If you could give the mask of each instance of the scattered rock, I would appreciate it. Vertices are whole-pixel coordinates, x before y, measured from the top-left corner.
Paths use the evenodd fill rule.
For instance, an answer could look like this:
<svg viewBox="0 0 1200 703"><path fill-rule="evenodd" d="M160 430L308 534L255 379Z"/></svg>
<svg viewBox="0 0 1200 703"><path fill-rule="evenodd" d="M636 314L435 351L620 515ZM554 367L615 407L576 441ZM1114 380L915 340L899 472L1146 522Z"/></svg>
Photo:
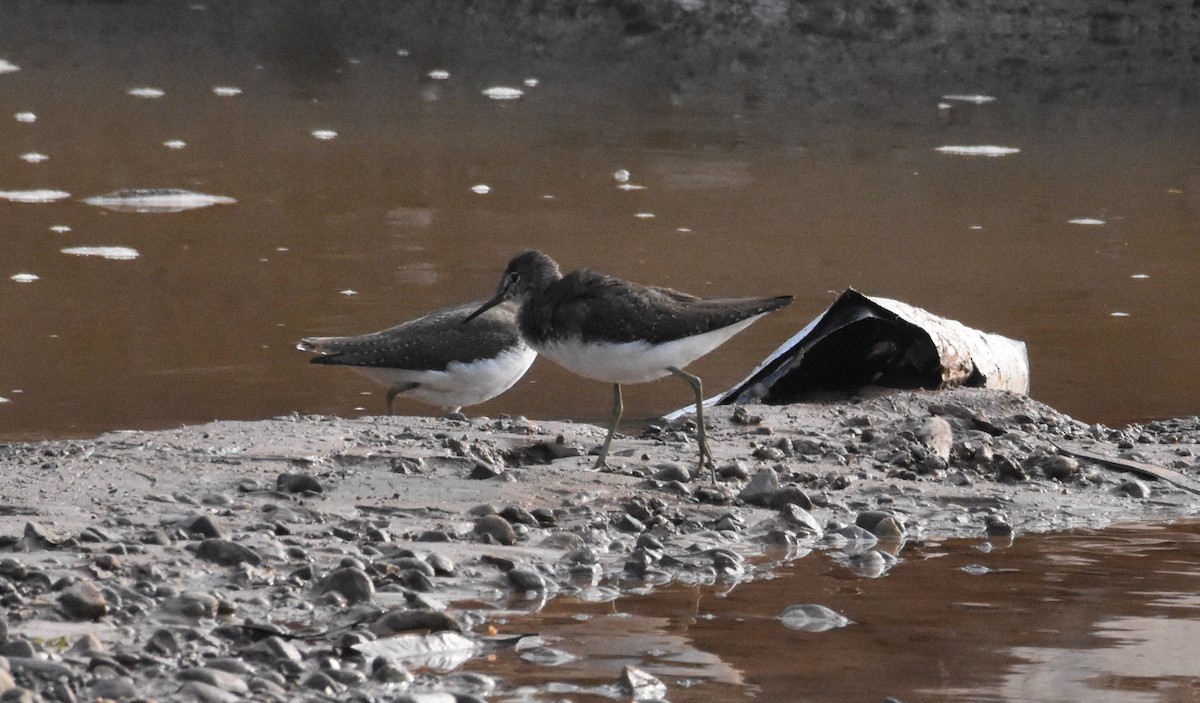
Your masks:
<svg viewBox="0 0 1200 703"><path fill-rule="evenodd" d="M1080 466L1078 461L1071 457L1059 455L1056 455L1046 458L1042 465L1042 469L1047 478L1063 482L1069 481L1077 477L1080 471Z"/></svg>
<svg viewBox="0 0 1200 703"><path fill-rule="evenodd" d="M1133 478L1122 479L1115 489L1116 494L1125 495L1135 498L1142 499L1150 498L1151 493L1151 489L1147 483L1139 479Z"/></svg>
<svg viewBox="0 0 1200 703"><path fill-rule="evenodd" d="M324 493L324 488L320 482L314 477L308 474L298 473L281 473L276 480L276 490L288 494L311 493Z"/></svg>
<svg viewBox="0 0 1200 703"><path fill-rule="evenodd" d="M523 568L515 568L508 571L506 575L508 581L515 592L532 592L543 593L549 590L549 585L546 579L539 573L531 569Z"/></svg>
<svg viewBox="0 0 1200 703"><path fill-rule="evenodd" d="M498 544L507 546L515 544L516 536L512 526L507 520L498 515L486 515L477 520L474 527L474 533L479 536L492 539Z"/></svg>
<svg viewBox="0 0 1200 703"><path fill-rule="evenodd" d="M777 472L770 468L762 468L752 477L750 481L738 494L738 498L748 504L761 506L765 507L771 503L773 497L779 492L780 488Z"/></svg>
<svg viewBox="0 0 1200 703"><path fill-rule="evenodd" d="M197 546L196 555L200 558L224 566L234 566L244 563L252 565L258 565L262 563L262 558L252 549L236 542L224 539L206 539Z"/></svg>
<svg viewBox="0 0 1200 703"><path fill-rule="evenodd" d="M65 614L73 620L96 620L106 615L110 609L103 593L91 582L82 582L64 590L59 596L58 601Z"/></svg>
<svg viewBox="0 0 1200 703"><path fill-rule="evenodd" d="M202 515L189 522L185 529L190 534L197 534L207 538L226 538L225 531L217 518L207 515Z"/></svg>
<svg viewBox="0 0 1200 703"><path fill-rule="evenodd" d="M375 594L375 586L371 579L360 567L344 567L335 570L319 581L315 587L315 591L318 595L335 592L344 597L347 603L352 604L371 600Z"/></svg>

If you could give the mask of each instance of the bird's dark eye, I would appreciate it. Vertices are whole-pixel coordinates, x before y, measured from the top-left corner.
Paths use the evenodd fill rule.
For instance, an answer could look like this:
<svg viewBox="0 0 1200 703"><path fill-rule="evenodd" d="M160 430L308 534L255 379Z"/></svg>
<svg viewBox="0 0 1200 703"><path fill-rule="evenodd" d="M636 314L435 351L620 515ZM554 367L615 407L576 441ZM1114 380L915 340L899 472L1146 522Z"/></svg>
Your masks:
<svg viewBox="0 0 1200 703"><path fill-rule="evenodd" d="M515 284L519 281L520 277L519 273L514 271L509 273L507 277L507 282L511 285Z"/></svg>

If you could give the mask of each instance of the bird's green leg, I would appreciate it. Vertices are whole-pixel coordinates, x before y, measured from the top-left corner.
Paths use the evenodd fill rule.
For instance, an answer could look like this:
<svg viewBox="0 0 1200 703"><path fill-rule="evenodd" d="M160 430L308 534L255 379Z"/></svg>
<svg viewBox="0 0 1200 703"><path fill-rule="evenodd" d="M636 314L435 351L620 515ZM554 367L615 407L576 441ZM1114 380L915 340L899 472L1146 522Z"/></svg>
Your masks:
<svg viewBox="0 0 1200 703"><path fill-rule="evenodd" d="M609 429L597 459L592 469L610 468L606 460L611 442L615 434L620 420L623 413L623 404L620 384L614 382L613 387L613 406Z"/></svg>
<svg viewBox="0 0 1200 703"><path fill-rule="evenodd" d="M394 415L393 402L395 397L399 394L418 387L417 383L410 382L408 383L398 384L394 386L390 387L386 395L386 400L388 415Z"/></svg>
<svg viewBox="0 0 1200 703"><path fill-rule="evenodd" d="M715 462L707 439L703 411L703 395L701 379L676 367L668 367L669 371L686 381L692 388L694 392L696 413L697 433L699 448L699 468L702 472L706 462L706 458L711 471L711 479L715 484L716 478Z"/></svg>

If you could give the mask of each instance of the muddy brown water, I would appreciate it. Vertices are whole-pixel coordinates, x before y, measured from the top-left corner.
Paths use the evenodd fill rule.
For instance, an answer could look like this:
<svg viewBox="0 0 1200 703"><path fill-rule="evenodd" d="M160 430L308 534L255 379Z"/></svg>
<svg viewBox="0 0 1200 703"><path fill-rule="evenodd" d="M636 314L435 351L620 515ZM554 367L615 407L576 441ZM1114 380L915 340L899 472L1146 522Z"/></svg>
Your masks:
<svg viewBox="0 0 1200 703"><path fill-rule="evenodd" d="M538 632L544 645L578 658L551 666L536 663L534 654L507 651L469 668L531 683L531 690L543 693L519 700L554 700L543 692L557 692L575 701L605 700L622 666L638 666L668 682L670 701L735 700L841 702L883 701L888 695L903 701L1178 702L1200 700L1200 664L1194 648L1200 632L1200 597L1195 586L1200 569L1200 522L1169 526L1137 526L1020 537L1009 545L962 539L904 545L897 553L901 560L881 579L855 575L824 552L809 554L777 572L775 579L745 584L670 586L612 600L558 599L525 615L514 614L503 626L505 632ZM790 605L820 603L849 619L852 624L820 633L788 629L777 616Z"/></svg>
<svg viewBox="0 0 1200 703"><path fill-rule="evenodd" d="M1108 424L1196 413L1200 388L1200 103L1189 90L1149 89L1109 101L1088 99L1096 86L1068 85L1056 93L1023 93L1019 79L979 85L933 79L871 102L855 96L742 103L635 81L597 84L544 60L485 67L445 51L399 55L400 43L333 57L250 55L197 43L143 54L139 43L46 42L9 30L0 58L21 69L0 74L0 191L61 190L71 197L39 204L0 199L0 440L81 437L116 428L156 428L215 419L253 419L295 412L352 415L381 411L382 391L348 372L311 366L293 344L304 335L360 333L389 326L431 309L490 294L507 259L522 248L541 247L568 268L583 266L703 295L791 293L797 299L693 366L711 393L728 387L850 286L1028 342L1035 397L1084 420ZM557 667L535 666L508 652L477 668L529 686L528 700L600 697L622 663L637 663L670 683L670 700L780 700L1165 701L1198 701L1195 524L1018 538L1014 545L983 552L974 541L911 545L884 579L854 577L820 553L795 561L771 580L728 587L674 586L601 604L563 598L510 624L578 657ZM543 360L510 392L472 412L600 421L607 416L608 389L569 375ZM173 213L116 213L80 200L126 188L185 188L238 202ZM688 389L669 379L627 390L627 418L648 418L689 402ZM819 634L788 631L774 618L784 606L817 602L846 614L853 626ZM67 255L61 250L83 246L127 246L139 254L131 261ZM939 152L945 146L997 146L1020 151L992 158ZM498 84L526 91L519 100L492 100L480 92ZM73 9L82 17L127 10L86 4ZM986 103L944 97L957 94L995 97ZM129 94L146 86L163 91L157 98ZM431 412L401 400L403 414Z"/></svg>

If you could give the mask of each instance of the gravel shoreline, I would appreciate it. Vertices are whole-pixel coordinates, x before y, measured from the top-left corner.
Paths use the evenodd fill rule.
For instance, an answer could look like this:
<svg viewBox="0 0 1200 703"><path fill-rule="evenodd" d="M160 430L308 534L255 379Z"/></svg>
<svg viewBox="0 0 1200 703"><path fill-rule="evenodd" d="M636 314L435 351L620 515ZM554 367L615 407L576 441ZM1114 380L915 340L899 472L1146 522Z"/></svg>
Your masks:
<svg viewBox="0 0 1200 703"><path fill-rule="evenodd" d="M412 655L447 650L464 655L517 643L491 631L483 604L501 608L512 599L628 589L677 581L700 583L750 579L812 548L831 551L846 568L864 577L880 576L904 555L897 543L976 535L1007 541L1028 533L1138 521L1179 520L1196 514L1200 500L1188 491L1062 455L1056 444L1155 465L1200 478L1200 418L1182 418L1112 429L1080 422L1027 398L998 391L965 390L890 394L825 404L715 408L707 418L721 481L695 474L693 424L650 423L639 437L617 437L611 454L619 472L593 473L586 455L604 436L598 426L517 418L289 417L253 422L221 422L166 431L113 432L94 439L0 445L0 468L7 481L0 504L0 700L363 700L484 700L506 684L477 675L433 673ZM656 686L628 670L616 686Z"/></svg>

